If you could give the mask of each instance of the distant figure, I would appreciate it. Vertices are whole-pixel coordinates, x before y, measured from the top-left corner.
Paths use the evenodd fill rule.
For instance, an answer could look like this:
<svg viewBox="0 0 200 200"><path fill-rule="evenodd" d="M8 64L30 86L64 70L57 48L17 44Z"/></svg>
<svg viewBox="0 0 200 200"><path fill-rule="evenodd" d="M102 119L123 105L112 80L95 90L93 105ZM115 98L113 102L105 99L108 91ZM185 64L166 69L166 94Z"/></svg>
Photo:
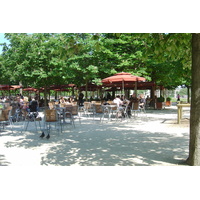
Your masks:
<svg viewBox="0 0 200 200"><path fill-rule="evenodd" d="M85 94L81 93L79 95L79 106L83 106L84 100L83 101L84 95Z"/></svg>
<svg viewBox="0 0 200 200"><path fill-rule="evenodd" d="M146 101L144 97L144 94L140 94L139 100L139 104L140 108L144 108L145 106Z"/></svg>
<svg viewBox="0 0 200 200"><path fill-rule="evenodd" d="M112 98L110 93L108 91L107 96L107 100L111 100L111 98Z"/></svg>
<svg viewBox="0 0 200 200"><path fill-rule="evenodd" d="M178 93L177 97L177 101L180 101L180 95Z"/></svg>
<svg viewBox="0 0 200 200"><path fill-rule="evenodd" d="M65 104L66 102L64 98L65 97L60 97L59 102L61 104Z"/></svg>
<svg viewBox="0 0 200 200"><path fill-rule="evenodd" d="M35 100L35 98L32 98L32 101L30 101L29 106L30 112L38 112L38 108L39 104L38 106L38 102L39 101Z"/></svg>
<svg viewBox="0 0 200 200"><path fill-rule="evenodd" d="M134 103L139 101L138 100L138 99L135 93L134 92L130 98L130 101Z"/></svg>

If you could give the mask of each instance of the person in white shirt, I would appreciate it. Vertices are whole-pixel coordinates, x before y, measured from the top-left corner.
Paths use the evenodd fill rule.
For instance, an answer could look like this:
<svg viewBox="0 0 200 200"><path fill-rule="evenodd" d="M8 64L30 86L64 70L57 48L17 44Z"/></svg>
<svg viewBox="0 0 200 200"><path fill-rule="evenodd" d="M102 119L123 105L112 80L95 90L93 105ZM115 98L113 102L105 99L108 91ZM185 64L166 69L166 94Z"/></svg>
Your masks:
<svg viewBox="0 0 200 200"><path fill-rule="evenodd" d="M116 103L118 107L121 105L123 105L123 100L122 102L119 95L117 95L115 99L114 98L113 103Z"/></svg>

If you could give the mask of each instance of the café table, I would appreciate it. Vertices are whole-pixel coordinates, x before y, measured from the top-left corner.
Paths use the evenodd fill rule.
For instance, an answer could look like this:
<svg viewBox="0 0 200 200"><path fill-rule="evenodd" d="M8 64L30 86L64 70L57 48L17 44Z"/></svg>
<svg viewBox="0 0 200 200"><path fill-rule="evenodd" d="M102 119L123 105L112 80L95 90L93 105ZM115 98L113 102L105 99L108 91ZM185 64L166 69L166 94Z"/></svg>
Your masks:
<svg viewBox="0 0 200 200"><path fill-rule="evenodd" d="M178 107L177 112L177 123L180 124L181 122L182 117L183 113L182 115L183 111L183 107L190 107L190 106L189 102L188 104L177 104L177 109Z"/></svg>
<svg viewBox="0 0 200 200"><path fill-rule="evenodd" d="M108 121L112 120L111 119L111 117L113 114L115 110L117 114L118 109L117 105L114 105L110 104L112 105L107 104L109 105L102 105L103 111L103 116L102 117L103 119L106 113L108 116Z"/></svg>

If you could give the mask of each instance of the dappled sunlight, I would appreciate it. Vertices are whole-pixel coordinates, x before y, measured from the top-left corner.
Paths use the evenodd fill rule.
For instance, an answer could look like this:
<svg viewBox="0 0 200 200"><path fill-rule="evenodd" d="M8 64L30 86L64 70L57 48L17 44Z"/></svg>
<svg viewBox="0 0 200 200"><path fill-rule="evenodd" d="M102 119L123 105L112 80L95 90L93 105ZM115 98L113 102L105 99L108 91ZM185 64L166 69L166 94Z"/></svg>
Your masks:
<svg viewBox="0 0 200 200"><path fill-rule="evenodd" d="M169 123L168 119L173 121L175 118L168 113L166 117L156 115L158 119L154 121L149 112L145 121L140 118L133 118L128 122L124 121L116 122L117 121L99 123L100 121L88 119L83 119L81 123L76 122L75 127L68 125L64 126L62 134L55 130L51 130L51 137L48 141L46 138L41 139L39 136L42 132L34 130L34 126L30 127L30 129L22 132L14 131L13 133L9 132L2 133L1 138L5 141L3 149L5 153L8 149L10 152L5 156L0 154L1 165L10 165L15 164L9 161L10 156L14 151L18 153L19 158L16 158L13 162L23 165L64 166L140 166L163 165L179 165L181 161L185 160L188 155L189 128L185 126ZM19 162L18 159L23 155L23 161ZM25 159L30 156L33 157L32 161L27 161L31 159ZM166 120L163 122L164 117ZM156 113L154 112L152 116Z"/></svg>

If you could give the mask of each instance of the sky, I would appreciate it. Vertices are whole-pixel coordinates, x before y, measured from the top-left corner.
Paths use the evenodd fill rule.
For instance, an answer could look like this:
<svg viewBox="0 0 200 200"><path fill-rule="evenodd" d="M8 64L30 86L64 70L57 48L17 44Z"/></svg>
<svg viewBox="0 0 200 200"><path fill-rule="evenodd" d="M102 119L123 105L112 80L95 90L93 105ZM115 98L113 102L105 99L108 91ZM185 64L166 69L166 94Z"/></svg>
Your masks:
<svg viewBox="0 0 200 200"><path fill-rule="evenodd" d="M8 41L4 38L4 33L0 33L0 43L3 43ZM2 46L0 46L0 55L2 52Z"/></svg>

